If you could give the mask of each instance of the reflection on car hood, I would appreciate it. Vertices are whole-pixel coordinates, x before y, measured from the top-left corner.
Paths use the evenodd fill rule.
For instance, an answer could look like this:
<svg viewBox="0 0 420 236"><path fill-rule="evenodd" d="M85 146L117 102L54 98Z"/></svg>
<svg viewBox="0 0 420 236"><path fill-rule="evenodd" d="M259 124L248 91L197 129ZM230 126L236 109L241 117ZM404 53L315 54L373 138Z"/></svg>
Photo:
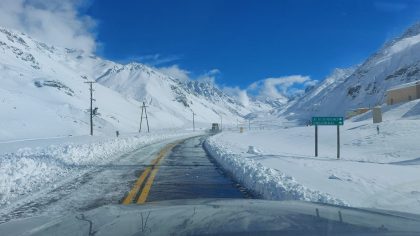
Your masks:
<svg viewBox="0 0 420 236"><path fill-rule="evenodd" d="M144 205L113 205L105 206L82 213L58 217L48 216L35 217L6 223L0 225L0 235L119 235L199 235L203 234L226 235L362 235L420 235L420 216L411 214L395 212L343 207L308 202L296 201L240 200L212 199L203 199L201 200L180 200L149 203Z"/></svg>

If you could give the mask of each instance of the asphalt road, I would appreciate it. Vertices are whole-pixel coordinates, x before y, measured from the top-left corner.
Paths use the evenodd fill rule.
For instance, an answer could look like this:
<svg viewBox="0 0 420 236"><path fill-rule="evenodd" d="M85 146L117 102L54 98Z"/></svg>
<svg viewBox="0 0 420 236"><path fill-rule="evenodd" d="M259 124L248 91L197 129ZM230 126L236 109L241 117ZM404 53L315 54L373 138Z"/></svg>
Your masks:
<svg viewBox="0 0 420 236"><path fill-rule="evenodd" d="M146 202L160 201L165 200L184 199L211 198L252 198L252 195L250 194L221 169L213 159L207 154L203 148L204 137L199 137L186 140L173 148L166 158L161 161L161 165L158 173L154 181Z"/></svg>
<svg viewBox="0 0 420 236"><path fill-rule="evenodd" d="M0 211L0 223L21 218L43 215L61 215L78 213L105 205L114 204L139 204L156 201L182 199L215 198L250 198L254 197L238 184L233 181L205 152L202 143L206 137L202 136L183 140L170 140L146 146L132 152L124 154L116 161L107 165L79 166L74 168L75 173L64 180L29 196L25 196L11 203Z"/></svg>
<svg viewBox="0 0 420 236"><path fill-rule="evenodd" d="M151 161L159 150L175 140L169 140L144 146L130 153L123 154L113 162L106 165L81 165L71 167L74 174L72 174L61 181L47 186L42 190L20 198L13 201L8 205L0 210L0 223L15 219L41 215L60 215L76 213L95 208L101 206L111 204L119 204L127 191L129 191L138 175Z"/></svg>

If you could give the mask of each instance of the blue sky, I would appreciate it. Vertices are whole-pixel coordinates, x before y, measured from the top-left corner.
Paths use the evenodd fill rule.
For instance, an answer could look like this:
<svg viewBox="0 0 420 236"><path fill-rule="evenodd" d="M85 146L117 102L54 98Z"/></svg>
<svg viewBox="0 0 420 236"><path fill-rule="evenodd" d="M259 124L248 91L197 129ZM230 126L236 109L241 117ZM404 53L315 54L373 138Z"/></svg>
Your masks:
<svg viewBox="0 0 420 236"><path fill-rule="evenodd" d="M337 67L348 67L360 63L377 50L387 41L399 35L408 27L420 19L420 0L257 0L251 1L227 0L76 0L0 0L0 26L22 31L43 42L62 47L79 48L89 52L95 53L104 58L125 63L132 61L144 62L180 79L215 79L219 86L237 92L246 89L248 93L256 89L258 93L274 97L287 93L299 92L304 86L312 84L314 80L322 80Z"/></svg>
<svg viewBox="0 0 420 236"><path fill-rule="evenodd" d="M197 77L217 68L217 82L224 85L245 88L254 81L272 77L280 77L290 75L304 75L320 81L336 67L348 67L361 62L374 52L386 41L400 34L404 29L420 19L420 1L371 1L363 0L343 1L337 0L325 1L296 0L284 1L269 0L259 1L195 0L175 1L171 0L127 1L96 0L84 12L98 22L96 29L97 39L102 45L98 51L103 57L124 62L134 60L160 67L175 66L189 72L190 77Z"/></svg>

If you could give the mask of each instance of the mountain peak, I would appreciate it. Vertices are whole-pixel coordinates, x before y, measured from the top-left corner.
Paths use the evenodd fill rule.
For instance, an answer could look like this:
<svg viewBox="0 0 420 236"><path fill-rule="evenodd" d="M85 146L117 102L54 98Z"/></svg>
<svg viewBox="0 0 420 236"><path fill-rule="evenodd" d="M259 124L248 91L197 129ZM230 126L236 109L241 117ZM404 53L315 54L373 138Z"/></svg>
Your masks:
<svg viewBox="0 0 420 236"><path fill-rule="evenodd" d="M378 54L380 54L380 52L386 50L386 49L391 47L401 41L405 39L410 38L416 36L420 34L420 20L405 30L400 36L388 42L386 42Z"/></svg>
<svg viewBox="0 0 420 236"><path fill-rule="evenodd" d="M398 39L405 38L407 38L415 36L419 34L420 34L420 21L417 22L408 28Z"/></svg>

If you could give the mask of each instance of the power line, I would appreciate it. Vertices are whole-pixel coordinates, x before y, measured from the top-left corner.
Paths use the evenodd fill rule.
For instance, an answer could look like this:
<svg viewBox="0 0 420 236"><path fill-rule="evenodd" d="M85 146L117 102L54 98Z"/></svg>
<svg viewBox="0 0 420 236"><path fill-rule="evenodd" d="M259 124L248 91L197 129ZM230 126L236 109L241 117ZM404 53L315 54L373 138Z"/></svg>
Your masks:
<svg viewBox="0 0 420 236"><path fill-rule="evenodd" d="M93 83L97 83L93 81L87 81L89 82L85 82L83 83L88 83L90 87L89 89L90 91L90 135L93 136L93 114L94 116L93 107L93 100L94 102L93 95ZM96 110L98 109L96 108L95 108Z"/></svg>
<svg viewBox="0 0 420 236"><path fill-rule="evenodd" d="M143 116L144 118L143 114L145 114L146 122L147 126L147 130L148 134L150 132L148 119L147 112L146 108L149 107L145 105L145 102L143 102L141 108L142 108L141 115L140 123L139 132L140 133L142 128Z"/></svg>
<svg viewBox="0 0 420 236"><path fill-rule="evenodd" d="M195 115L197 115L193 112L192 111L193 117L193 133L195 130Z"/></svg>

